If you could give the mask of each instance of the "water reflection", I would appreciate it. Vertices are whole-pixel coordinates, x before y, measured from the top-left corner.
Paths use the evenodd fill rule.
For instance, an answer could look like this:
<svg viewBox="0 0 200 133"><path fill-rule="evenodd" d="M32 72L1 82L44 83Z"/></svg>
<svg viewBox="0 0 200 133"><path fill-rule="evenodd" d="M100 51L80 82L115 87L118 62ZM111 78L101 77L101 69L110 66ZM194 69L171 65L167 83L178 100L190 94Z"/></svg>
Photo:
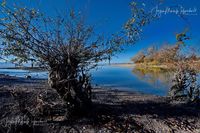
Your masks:
<svg viewBox="0 0 200 133"><path fill-rule="evenodd" d="M172 79L174 75L174 72L173 71L160 68L138 68L136 67L132 69L132 73L137 76L138 79L153 85L158 84L165 86L166 86L170 87L172 84Z"/></svg>
<svg viewBox="0 0 200 133"><path fill-rule="evenodd" d="M148 94L160 95L161 96L166 96L170 87L171 82L171 78L173 74L172 72L166 71L159 69L147 69L131 68L116 66L103 66L97 70L95 69L91 71L92 77L92 84L96 86L105 86L105 87L117 89L122 90L135 91ZM34 78L38 78L47 79L47 77L48 73L43 71L44 72L36 72L24 70L20 70L14 69L13 70L7 69L0 69L0 73L5 74L7 74L13 76L24 77L27 73L30 75Z"/></svg>
<svg viewBox="0 0 200 133"><path fill-rule="evenodd" d="M171 81L170 78L173 74L167 71L166 72L158 70L152 70L132 68L117 66L104 66L103 68L92 72L92 78L93 84L97 84L98 86L102 86L119 89L124 90L132 91L136 91L148 94L152 94L156 95L165 96L168 94L168 89L169 91Z"/></svg>

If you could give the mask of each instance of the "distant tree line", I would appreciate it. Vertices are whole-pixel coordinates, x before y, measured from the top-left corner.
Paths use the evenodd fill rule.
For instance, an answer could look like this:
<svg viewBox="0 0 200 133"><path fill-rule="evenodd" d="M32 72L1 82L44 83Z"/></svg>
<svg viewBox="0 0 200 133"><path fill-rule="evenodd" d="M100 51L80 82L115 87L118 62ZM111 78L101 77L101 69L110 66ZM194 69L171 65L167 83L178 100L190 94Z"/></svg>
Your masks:
<svg viewBox="0 0 200 133"><path fill-rule="evenodd" d="M149 64L153 65L174 64L179 61L196 62L200 60L197 49L192 47L189 48L187 52L183 52L183 49L186 45L186 41L191 39L190 38L186 33L188 30L186 29L184 32L177 34L176 35L176 42L174 45L164 44L159 48L152 46L146 49L144 49L138 52L131 60L132 61L136 64Z"/></svg>
<svg viewBox="0 0 200 133"><path fill-rule="evenodd" d="M137 64L150 64L152 65L173 64L178 61L194 61L192 62L199 61L200 59L200 57L199 57L197 52L192 48L189 49L190 53L184 53L183 54L182 49L184 46L178 44L172 45L164 44L166 45L162 45L161 48L157 48L154 46L152 46L148 48L137 53L137 54L130 60Z"/></svg>
<svg viewBox="0 0 200 133"><path fill-rule="evenodd" d="M140 51L139 53L134 56L131 60L135 63L146 63L157 64L168 63L173 62L178 60L179 55L179 51L180 47L178 45L172 46L168 45L164 45L159 49L154 46L150 47L145 50Z"/></svg>

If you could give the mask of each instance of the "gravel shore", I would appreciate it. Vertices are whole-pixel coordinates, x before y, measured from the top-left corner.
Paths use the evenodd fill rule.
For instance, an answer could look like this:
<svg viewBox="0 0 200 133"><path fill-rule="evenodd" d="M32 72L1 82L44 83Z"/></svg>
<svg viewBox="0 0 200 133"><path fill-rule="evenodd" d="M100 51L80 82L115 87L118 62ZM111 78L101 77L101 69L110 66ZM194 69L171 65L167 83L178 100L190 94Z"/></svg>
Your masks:
<svg viewBox="0 0 200 133"><path fill-rule="evenodd" d="M4 75L0 75L0 96L1 100L0 107L0 132L36 132L34 133L45 132L51 133L58 132L62 133L67 132L76 132L91 133L96 132L100 133L104 132L141 133L200 133L200 104L196 105L170 102L170 98L151 95L142 94L134 92L128 92L106 88L97 88L93 89L92 99L93 103L88 114L81 118L70 120L65 120L64 117L65 106L63 102L54 90L48 87L47 81L43 80L18 78ZM59 110L60 114L52 114L48 113L44 114L45 110ZM20 100L25 100L25 104L24 106L26 113L23 112L20 107ZM21 96L17 98L13 96L15 92L20 92ZM40 108L41 102L43 107L46 107L41 114ZM30 121L30 116L34 118Z"/></svg>

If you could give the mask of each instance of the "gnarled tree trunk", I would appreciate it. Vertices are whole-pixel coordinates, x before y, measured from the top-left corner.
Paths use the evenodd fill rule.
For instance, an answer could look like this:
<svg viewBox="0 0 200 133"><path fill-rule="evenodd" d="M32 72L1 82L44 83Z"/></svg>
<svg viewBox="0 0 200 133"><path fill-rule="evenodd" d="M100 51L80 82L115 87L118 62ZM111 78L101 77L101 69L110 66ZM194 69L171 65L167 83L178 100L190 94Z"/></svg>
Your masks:
<svg viewBox="0 0 200 133"><path fill-rule="evenodd" d="M67 108L66 117L70 118L72 116L77 116L82 114L86 112L91 103L91 86L90 84L88 75L84 74L84 72L83 72L80 74L77 73L77 70L73 70L72 67L66 65L60 64L58 64L51 68L51 69L49 72L48 82L51 87L56 90L61 97L67 105Z"/></svg>

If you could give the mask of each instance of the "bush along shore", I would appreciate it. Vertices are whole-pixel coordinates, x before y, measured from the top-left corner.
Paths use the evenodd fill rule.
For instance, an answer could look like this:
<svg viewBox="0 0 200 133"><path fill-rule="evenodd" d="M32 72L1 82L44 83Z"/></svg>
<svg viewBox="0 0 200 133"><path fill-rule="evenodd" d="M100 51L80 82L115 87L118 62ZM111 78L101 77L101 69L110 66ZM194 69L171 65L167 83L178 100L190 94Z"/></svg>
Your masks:
<svg viewBox="0 0 200 133"><path fill-rule="evenodd" d="M200 107L198 102L193 103L179 102L172 100L172 98L168 96L164 97L142 94L135 92L128 92L106 88L96 88L92 89L92 103L89 108L89 112L78 112L79 116L68 119L66 119L66 104L54 89L49 88L46 80L41 80L21 79L14 77L0 75L0 95L1 99L0 110L0 132L3 133L40 133L47 132L51 133L58 132L62 133L67 132L120 132L150 133L163 132L192 133L200 133Z"/></svg>

